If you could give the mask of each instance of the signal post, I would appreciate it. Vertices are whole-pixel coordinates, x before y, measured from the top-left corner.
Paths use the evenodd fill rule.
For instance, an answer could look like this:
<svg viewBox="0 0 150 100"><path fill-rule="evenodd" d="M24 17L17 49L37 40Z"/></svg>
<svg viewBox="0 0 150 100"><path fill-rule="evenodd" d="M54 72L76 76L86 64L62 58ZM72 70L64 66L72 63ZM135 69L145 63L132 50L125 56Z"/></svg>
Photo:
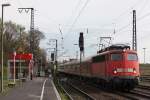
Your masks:
<svg viewBox="0 0 150 100"><path fill-rule="evenodd" d="M80 32L79 41L80 54L80 81L81 79L81 66L82 58L82 54L84 54L84 39L83 32Z"/></svg>

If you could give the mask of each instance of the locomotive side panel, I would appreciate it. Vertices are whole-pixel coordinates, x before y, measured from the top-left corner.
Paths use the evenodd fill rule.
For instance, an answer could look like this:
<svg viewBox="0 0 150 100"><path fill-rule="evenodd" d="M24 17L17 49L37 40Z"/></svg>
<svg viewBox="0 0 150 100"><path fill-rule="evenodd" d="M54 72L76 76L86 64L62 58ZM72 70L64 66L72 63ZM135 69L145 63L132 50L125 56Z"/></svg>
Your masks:
<svg viewBox="0 0 150 100"><path fill-rule="evenodd" d="M93 78L94 77L101 78L105 78L105 73L106 75L105 71L106 73L106 62L105 55L99 55L92 58L92 62L91 69Z"/></svg>

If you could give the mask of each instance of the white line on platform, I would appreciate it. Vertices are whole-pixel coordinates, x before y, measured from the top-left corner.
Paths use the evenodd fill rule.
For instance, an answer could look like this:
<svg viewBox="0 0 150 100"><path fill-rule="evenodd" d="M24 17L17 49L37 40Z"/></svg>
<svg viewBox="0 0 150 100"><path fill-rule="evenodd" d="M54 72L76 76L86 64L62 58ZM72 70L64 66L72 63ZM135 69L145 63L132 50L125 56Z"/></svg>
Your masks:
<svg viewBox="0 0 150 100"><path fill-rule="evenodd" d="M45 88L45 84L47 80L46 78L43 84L41 95L40 100L43 100L44 90Z"/></svg>

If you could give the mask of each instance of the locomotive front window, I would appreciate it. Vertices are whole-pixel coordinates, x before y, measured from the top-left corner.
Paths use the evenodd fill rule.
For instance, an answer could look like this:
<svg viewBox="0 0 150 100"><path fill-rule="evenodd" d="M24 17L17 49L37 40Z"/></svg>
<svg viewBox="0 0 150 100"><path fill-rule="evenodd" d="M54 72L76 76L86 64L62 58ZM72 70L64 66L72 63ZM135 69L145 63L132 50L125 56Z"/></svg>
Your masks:
<svg viewBox="0 0 150 100"><path fill-rule="evenodd" d="M122 60L123 58L122 54L111 54L111 60L118 61Z"/></svg>
<svg viewBox="0 0 150 100"><path fill-rule="evenodd" d="M136 60L134 61L138 60L137 55L135 54L128 54L127 57L128 60Z"/></svg>

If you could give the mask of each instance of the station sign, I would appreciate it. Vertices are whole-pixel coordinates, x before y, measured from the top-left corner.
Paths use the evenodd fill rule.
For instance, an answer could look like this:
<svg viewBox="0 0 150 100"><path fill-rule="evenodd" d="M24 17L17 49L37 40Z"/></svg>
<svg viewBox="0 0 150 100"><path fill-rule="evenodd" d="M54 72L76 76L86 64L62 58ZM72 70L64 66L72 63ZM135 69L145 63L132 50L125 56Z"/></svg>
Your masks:
<svg viewBox="0 0 150 100"><path fill-rule="evenodd" d="M33 58L33 54L29 53L25 53L27 54L16 54L15 57L16 60L21 60L19 59L24 60L32 60ZM14 54L11 54L10 57L10 59L13 59L14 58Z"/></svg>

